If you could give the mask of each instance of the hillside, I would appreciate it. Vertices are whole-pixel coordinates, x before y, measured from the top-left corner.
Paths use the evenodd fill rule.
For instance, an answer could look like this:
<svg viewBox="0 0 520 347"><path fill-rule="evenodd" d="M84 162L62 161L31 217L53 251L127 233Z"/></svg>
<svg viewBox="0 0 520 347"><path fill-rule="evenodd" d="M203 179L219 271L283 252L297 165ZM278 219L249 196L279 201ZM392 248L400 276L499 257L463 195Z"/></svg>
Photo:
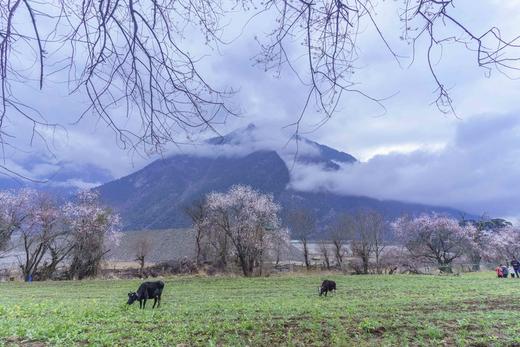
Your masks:
<svg viewBox="0 0 520 347"><path fill-rule="evenodd" d="M256 150L251 153L229 155L224 152L224 145L244 146L244 141L255 137L253 125L238 132L234 132L223 137L210 139L207 144L222 150L222 154L218 154L202 156L189 154L173 155L165 159L158 160L130 175L103 185L98 188L103 201L122 215L125 230L183 228L191 226L191 221L183 211L186 206L212 191L225 191L235 184L249 185L263 192L272 194L285 211L295 208L306 208L314 211L318 218L319 225L324 226L338 213L363 208L370 208L380 211L389 219L404 214L416 214L433 211L459 216L461 212L447 207L439 207L395 201L373 199L369 197L340 195L329 192L309 192L297 191L289 188L290 176L288 165L283 158L287 153L273 150ZM301 163L320 164L324 170L337 170L340 165L347 165L357 160L352 156L301 137L302 143L314 150L305 152L296 159Z"/></svg>
<svg viewBox="0 0 520 347"><path fill-rule="evenodd" d="M218 157L213 158L179 155L156 161L144 168L130 175L106 184L98 188L105 203L113 207L122 215L125 229L156 229L179 228L190 226L190 221L182 209L195 200L212 191L225 191L234 184L250 185L264 192L272 193L277 197L284 190L289 181L289 173L282 159L273 151L258 151L243 157L235 158Z"/></svg>

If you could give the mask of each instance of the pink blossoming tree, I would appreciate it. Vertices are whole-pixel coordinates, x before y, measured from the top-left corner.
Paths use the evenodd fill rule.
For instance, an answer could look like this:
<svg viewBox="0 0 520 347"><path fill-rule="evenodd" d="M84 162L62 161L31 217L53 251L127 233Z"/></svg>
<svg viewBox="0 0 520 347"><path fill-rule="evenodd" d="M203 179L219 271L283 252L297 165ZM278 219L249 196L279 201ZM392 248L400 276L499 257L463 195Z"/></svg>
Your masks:
<svg viewBox="0 0 520 347"><path fill-rule="evenodd" d="M512 223L508 222L507 220L495 218L496 219L488 219L483 217L479 220L463 219L461 222L462 225L472 225L476 229L472 236L472 243L473 247L469 250L468 259L471 262L473 271L480 271L480 266L482 261L489 261L497 259L497 250L502 248L495 243L500 242L500 239L496 235L501 235L504 230L512 228Z"/></svg>
<svg viewBox="0 0 520 347"><path fill-rule="evenodd" d="M412 257L420 261L436 264L442 272L452 272L452 262L466 254L476 246L473 240L477 229L472 225L462 225L456 220L452 218L435 214L425 214L415 218L402 217L397 219L392 225L396 234L401 240Z"/></svg>
<svg viewBox="0 0 520 347"><path fill-rule="evenodd" d="M486 254L490 260L495 260L501 262L508 262L515 258L520 260L520 228L512 226L507 226L495 232L491 233L488 251Z"/></svg>
<svg viewBox="0 0 520 347"><path fill-rule="evenodd" d="M23 256L18 257L19 265L25 280L27 281L35 277L39 279L46 279L50 277L56 269L57 265L67 256L71 249L66 239L66 232L63 222L63 216L59 207L49 194L30 189L24 189L19 193L19 197L25 202L19 206L27 215L20 227L20 239L23 250Z"/></svg>
<svg viewBox="0 0 520 347"><path fill-rule="evenodd" d="M23 190L18 193L11 191L0 191L0 252L4 252L8 250L12 235L19 230L26 219L29 215L28 210L24 207L27 203L29 194L27 190Z"/></svg>
<svg viewBox="0 0 520 347"><path fill-rule="evenodd" d="M276 243L284 242L288 239L286 230L282 228L279 216L280 206L274 202L272 195L263 194L248 186L237 185L232 187L225 193L210 193L206 198L207 210L204 222L208 230L218 234L222 238L227 239L230 245L228 252L237 259L238 264L245 276L251 276L255 274L261 274L262 266L271 249L272 251Z"/></svg>
<svg viewBox="0 0 520 347"><path fill-rule="evenodd" d="M77 194L76 201L67 203L63 208L65 220L69 228L69 236L72 248L69 276L71 278L79 279L96 276L98 272L103 258L108 252L107 243L115 243L119 242L120 235L119 231L120 223L120 218L110 210L101 206L99 200L99 194L93 191L83 191Z"/></svg>
<svg viewBox="0 0 520 347"><path fill-rule="evenodd" d="M49 195L30 189L22 189L18 191L0 191L0 231L2 242L1 248L5 251L10 249L8 245L13 234L17 234L17 240L23 252L17 258L24 280L29 280L38 274L40 278L49 278L42 273L49 274L50 265L57 265L63 258L60 251L63 245L57 246L57 240L63 230L60 220L59 209Z"/></svg>
<svg viewBox="0 0 520 347"><path fill-rule="evenodd" d="M81 278L95 275L99 268L100 263L107 250L107 244L118 240L119 216L100 206L97 193L89 191L79 192L76 201L67 203L60 207L50 194L30 189L22 189L18 191L0 191L0 251L4 252L9 251L15 242L11 242L12 235L16 235L15 241L22 251L17 257L20 269L25 280L51 278L60 264L65 261L70 265L69 274L71 278Z"/></svg>

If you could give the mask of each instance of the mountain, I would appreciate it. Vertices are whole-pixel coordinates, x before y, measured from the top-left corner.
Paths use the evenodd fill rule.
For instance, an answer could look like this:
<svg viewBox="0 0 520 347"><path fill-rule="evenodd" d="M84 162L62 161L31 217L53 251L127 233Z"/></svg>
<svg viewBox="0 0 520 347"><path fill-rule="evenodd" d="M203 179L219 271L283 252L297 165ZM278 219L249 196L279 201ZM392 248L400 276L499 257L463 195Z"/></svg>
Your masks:
<svg viewBox="0 0 520 347"><path fill-rule="evenodd" d="M68 197L79 189L88 189L98 186L103 183L113 180L114 178L108 170L103 169L91 164L85 164L75 163L68 161L54 161L34 156L30 156L19 163L20 168L17 172L25 177L18 177L14 175L0 177L0 190L10 189L31 188L50 192L64 198Z"/></svg>
<svg viewBox="0 0 520 347"><path fill-rule="evenodd" d="M176 155L163 160L158 160L144 168L130 175L98 187L104 202L121 213L126 229L159 229L177 227L185 227L191 225L189 218L185 214L183 209L193 201L212 191L224 191L235 184L250 185L264 192L269 192L278 196L285 188L289 181L289 173L285 164L275 151L257 151L246 156L235 158L218 157L214 158L201 157L186 155Z"/></svg>
<svg viewBox="0 0 520 347"><path fill-rule="evenodd" d="M182 209L211 191L225 191L235 184L249 185L265 193L271 193L285 211L295 208L306 208L314 211L321 226L325 226L340 212L353 211L360 208L371 208L379 211L389 218L394 218L403 214L416 214L433 211L458 216L462 212L446 207L439 207L395 201L374 199L369 197L340 195L329 192L302 192L290 188L290 174L287 161L296 160L301 163L320 164L324 170L338 170L340 165L349 165L357 160L348 154L303 138L298 139L305 148L299 156L279 150L267 149L262 145L248 153L230 155L224 150L231 145L240 148L247 147L258 136L255 126L252 125L221 137L209 139L205 144L216 148L212 155L177 154L157 161L132 174L97 187L104 202L120 213L126 230L180 228L189 227L191 222Z"/></svg>

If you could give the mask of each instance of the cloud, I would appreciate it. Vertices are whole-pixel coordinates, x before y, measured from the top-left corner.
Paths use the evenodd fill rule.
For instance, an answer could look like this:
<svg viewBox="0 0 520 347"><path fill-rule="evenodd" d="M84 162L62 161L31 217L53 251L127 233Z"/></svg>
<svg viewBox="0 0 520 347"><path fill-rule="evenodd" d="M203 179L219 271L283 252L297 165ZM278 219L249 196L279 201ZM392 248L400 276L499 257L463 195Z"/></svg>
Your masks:
<svg viewBox="0 0 520 347"><path fill-rule="evenodd" d="M342 194L362 195L385 199L391 199L457 207L476 214L486 213L503 216L520 216L520 195L517 188L520 175L520 118L515 114L501 116L481 115L462 122L457 126L454 139L444 148L436 151L418 150L408 153L391 153L384 155L378 155L366 162L360 162L350 165L343 165L341 170L333 172L323 170L318 166L300 166L292 172L292 187L301 190L326 190Z"/></svg>
<svg viewBox="0 0 520 347"><path fill-rule="evenodd" d="M273 150L278 152L280 156L288 161L294 159L295 155L304 155L315 156L319 155L319 148L311 142L290 140L290 135L284 133L269 126L258 126L250 123L248 126L239 128L230 133L220 137L214 137L208 140L200 142L196 144L179 146L174 148L167 155L190 155L204 157L216 157L218 156L231 157L243 156L256 151L269 150Z"/></svg>
<svg viewBox="0 0 520 347"><path fill-rule="evenodd" d="M91 189L99 186L104 182L86 182L80 179L68 179L68 180L61 182L51 182L50 185L54 187L69 188L82 189L80 190Z"/></svg>

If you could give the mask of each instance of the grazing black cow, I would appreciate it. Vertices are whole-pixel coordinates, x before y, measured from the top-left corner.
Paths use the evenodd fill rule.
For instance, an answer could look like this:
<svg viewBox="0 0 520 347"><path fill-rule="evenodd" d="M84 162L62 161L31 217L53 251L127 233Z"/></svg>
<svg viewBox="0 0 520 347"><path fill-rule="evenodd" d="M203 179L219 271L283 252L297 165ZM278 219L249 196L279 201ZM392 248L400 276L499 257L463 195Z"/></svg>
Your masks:
<svg viewBox="0 0 520 347"><path fill-rule="evenodd" d="M154 299L154 303L152 309L154 309L157 303L157 307L161 307L160 306L162 291L164 287L164 283L161 281L156 281L152 282L145 282L141 284L136 292L127 293L129 298L127 304L130 305L137 301L140 303L140 308L144 309L146 304L147 299Z"/></svg>
<svg viewBox="0 0 520 347"><path fill-rule="evenodd" d="M328 280L324 280L319 288L319 293L320 297L323 293L326 297L327 295L327 293L330 292L336 291L336 284L334 281Z"/></svg>

